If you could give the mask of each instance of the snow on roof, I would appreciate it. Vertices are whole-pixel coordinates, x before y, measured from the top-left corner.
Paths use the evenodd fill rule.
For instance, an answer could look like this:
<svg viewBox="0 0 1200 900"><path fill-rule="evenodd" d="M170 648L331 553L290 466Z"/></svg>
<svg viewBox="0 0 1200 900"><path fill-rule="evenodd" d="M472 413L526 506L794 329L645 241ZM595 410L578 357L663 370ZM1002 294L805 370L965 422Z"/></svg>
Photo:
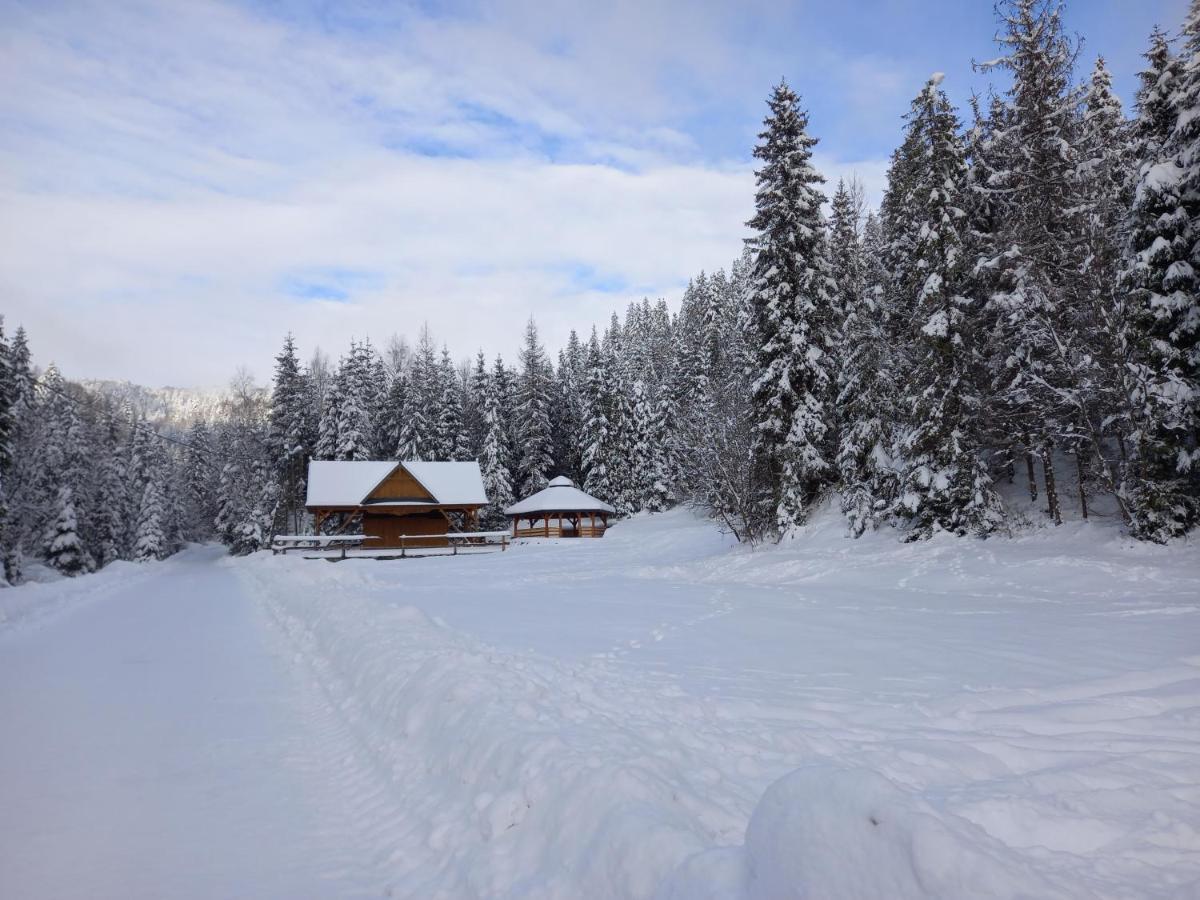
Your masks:
<svg viewBox="0 0 1200 900"><path fill-rule="evenodd" d="M392 472L398 463L394 461L313 461L309 463L306 503L307 507L356 506L381 482Z"/></svg>
<svg viewBox="0 0 1200 900"><path fill-rule="evenodd" d="M442 505L485 505L488 501L477 462L410 462L398 463L394 461L311 461L309 467L306 507L358 506L400 464Z"/></svg>
<svg viewBox="0 0 1200 900"><path fill-rule="evenodd" d="M571 480L563 475L552 480L546 488L539 492L506 508L503 513L512 516L543 512L615 512L612 506L576 488Z"/></svg>
<svg viewBox="0 0 1200 900"><path fill-rule="evenodd" d="M437 499L438 503L446 505L486 505L489 501L484 488L479 464L475 462L412 461L403 463L404 467Z"/></svg>

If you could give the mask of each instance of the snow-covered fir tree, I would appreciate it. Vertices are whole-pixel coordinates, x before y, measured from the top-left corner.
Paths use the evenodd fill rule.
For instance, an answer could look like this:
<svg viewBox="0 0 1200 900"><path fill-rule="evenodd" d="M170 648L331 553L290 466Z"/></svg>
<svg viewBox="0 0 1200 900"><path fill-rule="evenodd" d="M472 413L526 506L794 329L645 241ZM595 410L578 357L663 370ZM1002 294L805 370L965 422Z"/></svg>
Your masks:
<svg viewBox="0 0 1200 900"><path fill-rule="evenodd" d="M553 433L554 397L551 367L539 339L536 323L530 318L525 329L524 340L520 355L520 371L517 389L517 416L519 459L515 472L519 495L527 496L544 488L548 482L554 466L553 448Z"/></svg>
<svg viewBox="0 0 1200 900"><path fill-rule="evenodd" d="M863 268L859 275L859 289L852 294L843 294L843 316L841 326L837 405L840 427L836 462L840 484L841 506L851 534L857 537L884 520L896 493L896 476L891 457L891 427L895 421L894 384L887 377L889 354L883 308L887 295L887 279L882 270L884 240L880 220L870 215L864 223L861 256Z"/></svg>
<svg viewBox="0 0 1200 900"><path fill-rule="evenodd" d="M757 233L749 242L756 254L749 320L758 346L753 389L758 435L754 462L764 470L770 486L775 528L784 535L806 520L808 511L834 476L830 456L832 376L830 354L836 324L833 313L820 185L824 180L812 165L812 149L818 141L807 133L808 121L797 95L782 81L768 101L770 112L753 153L762 164L756 172L756 214L747 225Z"/></svg>
<svg viewBox="0 0 1200 900"><path fill-rule="evenodd" d="M1053 523L1062 519L1054 449L1075 442L1082 429L1076 367L1086 362L1086 339L1076 318L1082 238L1082 202L1076 177L1079 97L1071 78L1076 49L1063 30L1061 5L1040 0L1008 0L1000 6L1002 56L983 68L1009 71L1013 83L1007 94L1008 120L999 138L1005 167L1003 180L1008 200L999 223L1001 256L981 262L999 271L999 287L990 297L997 323L993 421L1021 438L1033 491L1033 459L1040 460L1047 514Z"/></svg>
<svg viewBox="0 0 1200 900"><path fill-rule="evenodd" d="M280 353L276 356L269 424L269 443L273 466L281 495L281 508L290 529L299 531L304 499L303 494L307 462L313 452L313 436L309 432L309 389L301 369L293 336L289 332Z"/></svg>
<svg viewBox="0 0 1200 900"><path fill-rule="evenodd" d="M315 460L337 460L339 444L339 426L342 416L341 408L343 403L341 387L336 378L329 386L325 394L314 455Z"/></svg>
<svg viewBox="0 0 1200 900"><path fill-rule="evenodd" d="M611 417L614 391L610 372L597 335L593 329L587 352L587 378L584 390L583 422L581 436L584 479L583 488L587 493L609 502L616 498L610 468L614 455L614 438Z"/></svg>
<svg viewBox="0 0 1200 900"><path fill-rule="evenodd" d="M1200 283L1194 270L1200 210L1200 125L1195 121L1200 114L1200 4L1192 3L1183 31L1185 42L1178 62L1171 60L1159 34L1148 53L1150 69L1143 73L1134 133L1140 160L1132 214L1125 282L1130 290L1128 300L1132 425L1129 479L1125 492L1136 535L1162 541L1193 528L1200 517L1200 456L1197 449L1200 384Z"/></svg>
<svg viewBox="0 0 1200 900"><path fill-rule="evenodd" d="M468 441L463 422L463 393L458 374L447 347L443 347L441 360L437 371L436 420L434 427L434 458L441 460L465 460L468 456Z"/></svg>
<svg viewBox="0 0 1200 900"><path fill-rule="evenodd" d="M135 542L133 550L133 558L140 562L150 561L164 558L169 552L166 503L163 485L157 472L152 472L145 485L140 501Z"/></svg>
<svg viewBox="0 0 1200 900"><path fill-rule="evenodd" d="M633 503L635 509L659 513L668 507L671 500L666 456L667 436L667 418L670 410L653 402L643 381L639 379L633 383L630 396L632 411L632 429L633 441L630 450L630 466L634 496Z"/></svg>
<svg viewBox="0 0 1200 900"><path fill-rule="evenodd" d="M55 514L45 537L44 558L49 566L68 576L75 576L92 570L95 564L79 539L77 516L71 488L65 484L56 492Z"/></svg>
<svg viewBox="0 0 1200 900"><path fill-rule="evenodd" d="M904 145L920 149L921 157L913 197L924 201L916 213L918 222L912 244L917 254L917 269L926 275L915 299L908 305L913 311L910 357L903 374L905 418L897 442L903 472L897 511L909 521L909 537L927 537L939 531L986 535L1003 524L1002 508L980 453L979 436L983 402L973 382L971 325L980 301L963 293L966 282L962 232L966 225L961 198L966 182L965 152L959 136L957 117L940 87L941 75L933 77L914 101L907 119L911 137Z"/></svg>
<svg viewBox="0 0 1200 900"><path fill-rule="evenodd" d="M496 377L486 376L477 382L482 395L482 409L484 433L479 461L485 492L491 502L484 515L486 524L490 527L504 524L503 510L513 502L512 479L508 464L507 431L499 385Z"/></svg>

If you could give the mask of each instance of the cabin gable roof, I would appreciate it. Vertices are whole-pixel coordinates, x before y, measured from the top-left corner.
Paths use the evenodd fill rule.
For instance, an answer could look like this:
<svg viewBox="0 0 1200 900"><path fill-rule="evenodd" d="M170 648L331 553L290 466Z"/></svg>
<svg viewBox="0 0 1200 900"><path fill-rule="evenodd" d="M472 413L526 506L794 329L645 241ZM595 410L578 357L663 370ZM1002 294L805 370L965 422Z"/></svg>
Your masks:
<svg viewBox="0 0 1200 900"><path fill-rule="evenodd" d="M452 506L482 506L489 502L484 489L478 462L323 461L309 462L306 503L309 508L340 508L379 504L404 504ZM404 496L391 494L393 488L402 492Z"/></svg>

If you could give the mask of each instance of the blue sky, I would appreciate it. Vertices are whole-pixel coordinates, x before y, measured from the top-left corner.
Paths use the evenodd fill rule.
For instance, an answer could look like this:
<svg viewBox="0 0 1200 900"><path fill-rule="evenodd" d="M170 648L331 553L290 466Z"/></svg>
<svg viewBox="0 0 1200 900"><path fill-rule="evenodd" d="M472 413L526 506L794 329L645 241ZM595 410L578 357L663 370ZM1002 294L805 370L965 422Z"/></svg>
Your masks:
<svg viewBox="0 0 1200 900"><path fill-rule="evenodd" d="M8 324L25 323L42 362L53 358L73 377L124 377L148 383L219 384L243 362L264 378L284 332L337 354L352 337L414 336L424 320L457 356L514 351L526 315L535 314L551 347L644 294L676 300L689 275L726 264L738 254L752 200L751 150L771 85L784 75L803 96L819 139L817 163L830 179L857 173L876 199L905 109L930 72L946 72L945 87L960 104L990 83L970 63L995 56L993 6L986 0L795 2L432 3L302 2L39 2L0 4L0 288ZM1069 29L1083 36L1081 74L1103 53L1127 102L1151 26L1178 27L1186 0L1071 0L1065 10Z"/></svg>

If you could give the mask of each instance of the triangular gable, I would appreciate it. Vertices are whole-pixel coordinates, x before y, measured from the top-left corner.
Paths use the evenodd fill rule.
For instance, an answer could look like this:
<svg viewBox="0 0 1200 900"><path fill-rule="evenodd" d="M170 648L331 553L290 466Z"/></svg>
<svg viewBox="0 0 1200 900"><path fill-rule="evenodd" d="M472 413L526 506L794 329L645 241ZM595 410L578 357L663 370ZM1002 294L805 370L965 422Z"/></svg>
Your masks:
<svg viewBox="0 0 1200 900"><path fill-rule="evenodd" d="M367 495L363 500L363 504L386 502L402 502L438 504L439 500L401 463L398 463Z"/></svg>

